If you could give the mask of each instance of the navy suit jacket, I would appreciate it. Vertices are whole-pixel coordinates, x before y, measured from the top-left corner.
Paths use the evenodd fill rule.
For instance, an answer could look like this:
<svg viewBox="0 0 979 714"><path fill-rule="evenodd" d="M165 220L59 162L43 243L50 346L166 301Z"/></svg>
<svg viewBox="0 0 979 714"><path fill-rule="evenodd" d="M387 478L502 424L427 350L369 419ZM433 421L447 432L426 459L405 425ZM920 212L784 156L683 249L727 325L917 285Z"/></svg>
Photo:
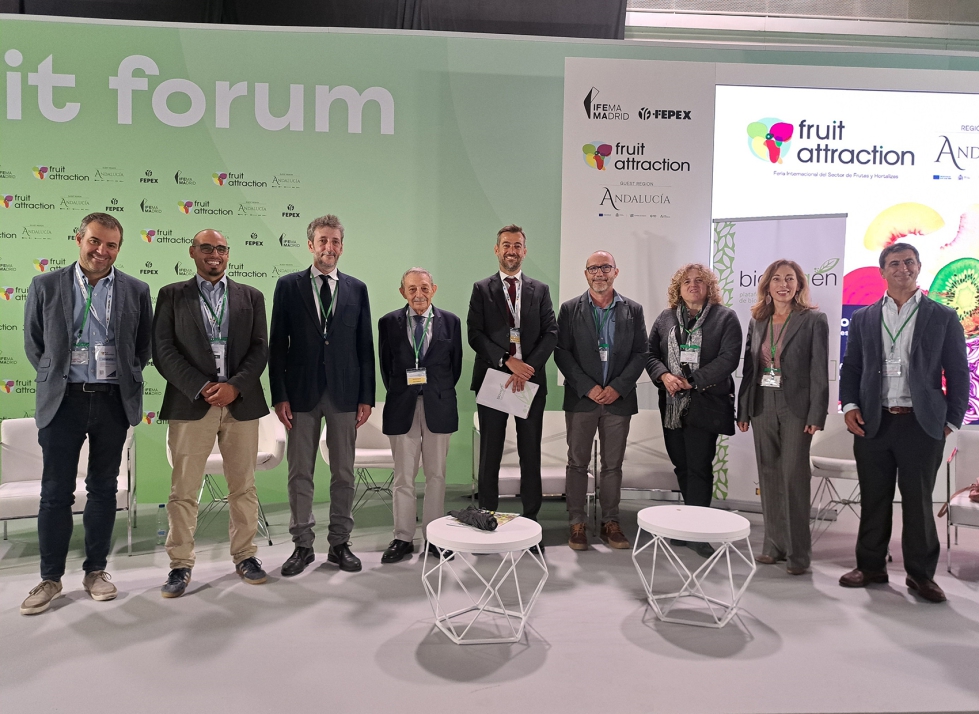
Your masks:
<svg viewBox="0 0 979 714"><path fill-rule="evenodd" d="M935 440L943 439L945 423L961 427L968 402L970 380L963 329L955 311L922 295L912 337L910 364L907 368L915 417L924 431ZM861 409L867 438L875 437L881 423L882 403L881 399L883 356L883 341L881 327L883 298L878 302L856 311L851 318L845 354L841 371L840 398L843 405L854 403ZM943 371L945 376L947 395L942 388Z"/></svg>
<svg viewBox="0 0 979 714"><path fill-rule="evenodd" d="M292 412L304 412L313 410L327 388L336 409L342 412L356 412L359 403L374 406L376 378L371 315L366 285L361 281L338 271L338 292L330 329L324 339L311 284L311 268L280 277L274 291L270 338L269 377L273 404L289 401Z"/></svg>
<svg viewBox="0 0 979 714"><path fill-rule="evenodd" d="M471 385L472 390L478 392L487 370L492 369L509 372L505 365L499 367L499 359L509 355L509 326L508 309L499 272L474 284L467 321L469 343L476 354ZM520 320L522 360L536 370L530 381L540 386L538 394L545 395L547 387L545 364L557 345L557 325L547 284L533 279L524 274L522 278Z"/></svg>
<svg viewBox="0 0 979 714"><path fill-rule="evenodd" d="M54 418L65 395L69 372L71 347L74 341L73 328L74 293L77 289L75 282L75 262L62 269L36 276L31 283L25 308L24 340L26 356L37 372L35 421L38 428L46 427ZM152 309L149 285L116 269L114 277L113 302L110 318L117 352L117 373L122 404L130 424L136 426L142 418L143 370L151 357L151 333Z"/></svg>
<svg viewBox="0 0 979 714"><path fill-rule="evenodd" d="M201 309L199 290L196 277L189 280L164 286L158 294L153 324L153 346L154 366L167 381L160 419L199 420L207 414L211 406L198 393L208 382L217 381L216 367ZM260 379L268 360L268 344L264 295L253 287L239 283L227 278L228 337L226 359L228 382L239 390L239 395L227 408L237 421L253 420L268 415L269 409Z"/></svg>
<svg viewBox="0 0 979 714"><path fill-rule="evenodd" d="M430 342L418 365L426 369L427 382L424 387L407 385L406 370L415 368L414 346L409 342L405 307L388 313L379 320L378 327L381 376L387 392L383 412L382 433L389 435L406 434L412 426L418 393L422 391L426 423L430 431L437 433L452 433L458 430L458 415L456 385L461 375L462 359L461 320L452 313L433 307Z"/></svg>

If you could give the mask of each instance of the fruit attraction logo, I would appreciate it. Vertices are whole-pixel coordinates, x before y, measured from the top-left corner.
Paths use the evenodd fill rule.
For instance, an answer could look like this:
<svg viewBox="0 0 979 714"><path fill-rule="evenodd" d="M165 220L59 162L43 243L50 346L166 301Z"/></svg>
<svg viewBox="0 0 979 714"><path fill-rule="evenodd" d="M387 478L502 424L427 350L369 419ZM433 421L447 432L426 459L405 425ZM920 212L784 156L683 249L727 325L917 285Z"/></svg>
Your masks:
<svg viewBox="0 0 979 714"><path fill-rule="evenodd" d="M43 273L47 270L50 262L49 259L44 258L34 259L33 264L37 271Z"/></svg>
<svg viewBox="0 0 979 714"><path fill-rule="evenodd" d="M194 205L194 201L178 201L178 207L181 212L186 215L190 214L191 210Z"/></svg>
<svg viewBox="0 0 979 714"><path fill-rule="evenodd" d="M35 177L40 180L44 180L49 170L48 166L35 166L31 169Z"/></svg>
<svg viewBox="0 0 979 714"><path fill-rule="evenodd" d="M228 172L221 172L219 173L212 173L212 179L214 183L218 186L223 186L228 178Z"/></svg>
<svg viewBox="0 0 979 714"><path fill-rule="evenodd" d="M7 394L11 394L16 384L14 380L5 380L0 383L0 389Z"/></svg>
<svg viewBox="0 0 979 714"><path fill-rule="evenodd" d="M9 208L14 200L14 195L4 195L2 198L3 208Z"/></svg>
<svg viewBox="0 0 979 714"><path fill-rule="evenodd" d="M140 230L140 235L143 240L148 243L152 243L154 238L156 234L156 231L152 229Z"/></svg>
<svg viewBox="0 0 979 714"><path fill-rule="evenodd" d="M149 412L144 412L142 420L144 424L153 424L155 417L156 419L157 413L152 411L151 411Z"/></svg>
<svg viewBox="0 0 979 714"><path fill-rule="evenodd" d="M586 164L591 167L601 171L606 170L606 163L613 150L610 144L602 142L592 142L582 146L583 158Z"/></svg>
<svg viewBox="0 0 979 714"><path fill-rule="evenodd" d="M749 151L757 158L775 164L781 164L783 154L787 153L790 147L794 129L793 125L771 117L748 123L747 130Z"/></svg>
<svg viewBox="0 0 979 714"><path fill-rule="evenodd" d="M13 287L5 286L0 289L0 298L6 301L11 301L15 292L15 288Z"/></svg>

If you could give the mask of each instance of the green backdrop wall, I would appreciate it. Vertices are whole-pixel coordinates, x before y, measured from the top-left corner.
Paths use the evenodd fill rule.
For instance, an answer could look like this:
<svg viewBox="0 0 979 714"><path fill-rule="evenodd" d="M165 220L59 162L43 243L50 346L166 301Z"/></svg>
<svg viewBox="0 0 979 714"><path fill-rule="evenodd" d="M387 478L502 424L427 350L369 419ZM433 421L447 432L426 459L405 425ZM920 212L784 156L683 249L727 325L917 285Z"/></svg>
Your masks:
<svg viewBox="0 0 979 714"><path fill-rule="evenodd" d="M476 36L121 24L0 16L0 197L0 419L33 415L33 372L23 353L23 303L32 276L69 264L78 256L72 237L79 219L92 210L115 212L127 233L117 267L146 280L153 290L193 274L186 248L193 233L208 226L224 231L232 245L231 276L271 294L277 276L308 265L304 228L313 216L338 213L347 231L340 268L368 283L375 319L403 304L397 289L401 272L416 264L431 269L439 286L437 305L465 316L472 283L496 270L492 247L497 228L512 221L524 226L528 236L527 272L550 283L556 296L559 271L563 81L565 56L575 56L821 66L891 67L976 72L977 57L951 54L781 51ZM144 423L137 429L140 502L164 501L170 479L164 451L165 427L154 418L162 400L163 379L148 368ZM468 351L461 390L462 427L451 444L449 480L469 482L473 397L467 386L473 355ZM352 100L367 96L360 134L348 119L348 102L337 98L327 110L316 102L331 90ZM123 61L133 57L147 89L132 89L131 123L126 123L124 80ZM260 479L261 498L268 502L285 499L285 466ZM291 126L269 130L255 117L266 109L272 117L292 116ZM247 90L221 112L219 83ZM549 409L560 407L560 392L551 367Z"/></svg>

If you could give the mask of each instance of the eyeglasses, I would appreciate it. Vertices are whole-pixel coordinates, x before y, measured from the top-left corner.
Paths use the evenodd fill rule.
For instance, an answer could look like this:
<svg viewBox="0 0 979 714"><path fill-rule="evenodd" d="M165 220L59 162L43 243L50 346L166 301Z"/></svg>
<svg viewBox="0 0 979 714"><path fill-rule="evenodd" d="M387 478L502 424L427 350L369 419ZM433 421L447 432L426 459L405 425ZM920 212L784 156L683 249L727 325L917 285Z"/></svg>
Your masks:
<svg viewBox="0 0 979 714"><path fill-rule="evenodd" d="M599 271L605 274L612 272L615 268L615 266L608 264L605 264L597 266L590 266L586 267L586 271L591 275L597 275Z"/></svg>
<svg viewBox="0 0 979 714"><path fill-rule="evenodd" d="M225 245L219 245L215 246L210 244L203 243L196 246L199 251L205 255L209 255L216 252L219 255L225 255L230 252L230 248Z"/></svg>

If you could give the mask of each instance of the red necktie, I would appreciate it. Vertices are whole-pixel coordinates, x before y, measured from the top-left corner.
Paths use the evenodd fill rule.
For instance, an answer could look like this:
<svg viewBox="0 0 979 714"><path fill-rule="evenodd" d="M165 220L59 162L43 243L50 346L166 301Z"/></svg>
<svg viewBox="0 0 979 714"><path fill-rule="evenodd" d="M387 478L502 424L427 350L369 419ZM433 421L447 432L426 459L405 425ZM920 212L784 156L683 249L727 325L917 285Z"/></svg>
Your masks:
<svg viewBox="0 0 979 714"><path fill-rule="evenodd" d="M516 309L517 298L516 293L516 286L517 280L513 277L508 277L504 279L508 286L508 290L510 301L510 305L512 305L514 310ZM515 318L513 313L508 307L508 317L509 325L511 328L515 327ZM516 343L511 341L509 344L509 354L512 356L516 354Z"/></svg>

